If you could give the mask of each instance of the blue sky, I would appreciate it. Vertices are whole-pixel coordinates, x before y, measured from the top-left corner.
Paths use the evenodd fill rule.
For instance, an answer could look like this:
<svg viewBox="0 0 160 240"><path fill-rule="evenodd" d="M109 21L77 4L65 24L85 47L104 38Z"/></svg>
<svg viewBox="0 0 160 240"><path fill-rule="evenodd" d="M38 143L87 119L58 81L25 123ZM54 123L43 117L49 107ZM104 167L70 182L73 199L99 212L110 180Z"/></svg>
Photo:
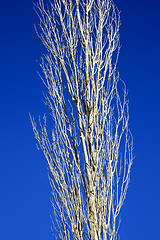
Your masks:
<svg viewBox="0 0 160 240"><path fill-rule="evenodd" d="M38 38L36 36L33 25L38 21L33 9L33 0L9 0L1 2L0 13L0 29L1 33L0 40L0 108L1 112L0 123L0 233L0 239L7 240L22 240L43 239L47 240L52 239L50 228L51 224L49 216L51 212L50 201L50 189L47 174L47 166L43 157L40 152L36 150L35 143L29 118L29 112L37 117L45 112L45 107L42 101L44 87L37 74L38 66L37 61L43 53L43 49ZM122 22L121 31L121 42L122 46L119 61L118 68L121 78L126 82L129 94L128 95L130 102L130 125L134 138L134 153L135 157L134 164L132 168L131 179L127 197L121 213L122 221L120 231L122 240L147 240L159 238L160 211L160 180L159 176L160 166L160 143L159 139L160 131L160 56L160 2L157 0L136 0L132 1L122 0L115 0L116 4L121 11L121 18Z"/></svg>

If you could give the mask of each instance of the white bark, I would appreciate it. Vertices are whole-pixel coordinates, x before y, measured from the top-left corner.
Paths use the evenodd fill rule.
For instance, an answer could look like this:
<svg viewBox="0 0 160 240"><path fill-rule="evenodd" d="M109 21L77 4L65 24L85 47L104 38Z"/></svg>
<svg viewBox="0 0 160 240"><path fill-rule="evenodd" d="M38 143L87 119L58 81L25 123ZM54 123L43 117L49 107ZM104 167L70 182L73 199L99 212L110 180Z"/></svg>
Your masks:
<svg viewBox="0 0 160 240"><path fill-rule="evenodd" d="M54 232L54 238L63 239L115 240L119 224L117 219L125 198L130 178L130 170L132 163L132 136L129 129L129 118L126 85L120 80L116 69L120 46L119 39L120 15L112 0L88 0L84 1L74 0L52 0L48 10L43 1L39 0L36 8L40 21L38 35L46 49L48 53L42 58L41 67L44 75L42 78L47 88L46 104L50 108L53 121L53 132L48 136L45 116L43 126L40 122L40 130L37 130L33 117L31 120L36 139L47 160L50 172L50 183L52 188L53 224L55 228Z"/></svg>

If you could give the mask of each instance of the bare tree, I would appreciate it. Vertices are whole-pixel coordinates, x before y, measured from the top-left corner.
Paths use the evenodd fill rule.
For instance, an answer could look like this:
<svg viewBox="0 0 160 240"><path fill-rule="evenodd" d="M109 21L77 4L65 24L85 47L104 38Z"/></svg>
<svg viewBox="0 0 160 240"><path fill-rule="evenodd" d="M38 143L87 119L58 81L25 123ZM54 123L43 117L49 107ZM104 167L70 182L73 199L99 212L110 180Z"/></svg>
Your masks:
<svg viewBox="0 0 160 240"><path fill-rule="evenodd" d="M38 131L35 122L31 117L34 134L48 163L49 169L49 177L52 190L53 224L54 228L53 233L55 239L67 239L116 240L119 223L118 216L124 201L130 179L130 171L132 163L132 136L129 129L129 120L127 94L125 83L118 77L117 64L120 47L119 38L120 14L112 0L53 0L49 3L49 7L44 5L43 0L39 0L36 9L40 21L37 33L47 51L40 64L43 72L42 79L48 91L45 97L45 101L51 112L53 128L50 134L48 134L45 117L43 123Z"/></svg>

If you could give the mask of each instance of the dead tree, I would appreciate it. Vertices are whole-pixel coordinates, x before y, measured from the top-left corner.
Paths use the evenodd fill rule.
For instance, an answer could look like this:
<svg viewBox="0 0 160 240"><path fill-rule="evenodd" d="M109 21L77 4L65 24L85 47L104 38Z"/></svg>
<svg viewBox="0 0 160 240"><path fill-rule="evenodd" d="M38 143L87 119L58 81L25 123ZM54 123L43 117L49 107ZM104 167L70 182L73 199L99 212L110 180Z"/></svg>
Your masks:
<svg viewBox="0 0 160 240"><path fill-rule="evenodd" d="M126 85L119 77L117 70L117 64L120 48L119 36L120 20L120 13L112 0L53 0L46 6L43 0L39 0L36 9L39 19L39 24L37 28L37 33L46 49L46 54L42 57L41 66L43 74L42 79L47 89L45 101L50 110L52 117L52 130L48 133L45 116L43 121L37 129L35 121L31 118L34 134L47 161L49 168L49 178L52 190L53 224L54 239L69 239L112 240L116 239L119 223L118 216L125 199L130 177L130 171L132 163L132 136L129 129L129 117Z"/></svg>

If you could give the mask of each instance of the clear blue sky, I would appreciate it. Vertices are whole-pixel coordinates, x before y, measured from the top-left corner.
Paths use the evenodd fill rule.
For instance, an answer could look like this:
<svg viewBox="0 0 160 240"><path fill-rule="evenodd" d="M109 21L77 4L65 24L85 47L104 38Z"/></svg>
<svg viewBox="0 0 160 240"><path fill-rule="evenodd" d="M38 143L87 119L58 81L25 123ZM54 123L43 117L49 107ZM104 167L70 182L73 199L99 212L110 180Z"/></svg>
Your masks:
<svg viewBox="0 0 160 240"><path fill-rule="evenodd" d="M40 152L35 149L35 139L34 139L28 113L30 112L36 117L46 111L42 101L44 88L37 74L38 66L37 62L42 54L43 49L35 33L33 25L37 20L36 16L33 10L33 0L9 0L7 1L1 1L0 14L0 122L0 239L5 240L47 240L52 239L50 228L51 224L49 216L51 211L50 202L50 189L47 174L47 167L44 159ZM131 181L125 203L121 213L122 221L120 231L122 240L143 240L159 239L160 211L160 142L160 40L160 0L116 0L116 3L121 11L122 26L121 27L121 42L122 46L119 60L118 69L121 77L126 83L129 91L130 107L130 126L132 130L134 138L134 155L136 156L132 170L131 177Z"/></svg>

